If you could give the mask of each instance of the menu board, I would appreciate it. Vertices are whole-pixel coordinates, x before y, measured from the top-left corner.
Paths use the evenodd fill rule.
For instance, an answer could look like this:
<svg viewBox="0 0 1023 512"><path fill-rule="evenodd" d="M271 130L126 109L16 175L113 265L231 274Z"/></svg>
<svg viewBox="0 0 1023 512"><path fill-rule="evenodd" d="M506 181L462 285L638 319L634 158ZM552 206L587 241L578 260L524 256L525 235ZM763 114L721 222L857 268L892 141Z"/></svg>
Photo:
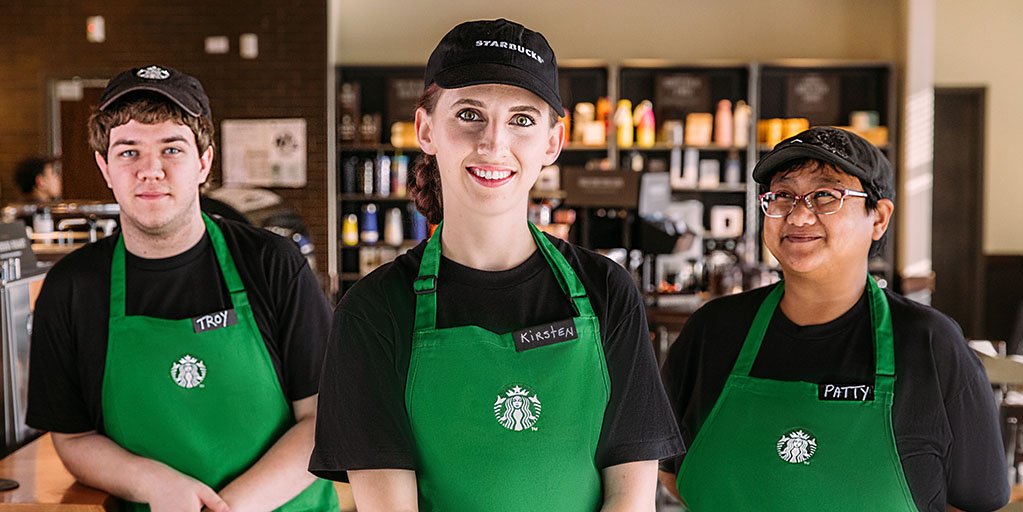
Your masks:
<svg viewBox="0 0 1023 512"><path fill-rule="evenodd" d="M841 84L838 76L831 76L813 73L793 75L787 78L787 103L786 116L792 118L808 118L812 126L821 125L838 125L845 124L846 120L842 120L840 110Z"/></svg>
<svg viewBox="0 0 1023 512"><path fill-rule="evenodd" d="M705 75L687 74L662 74L655 77L655 95L654 99L655 117L659 122L665 120L683 120L686 114L695 112L710 113L714 112L712 104L709 78Z"/></svg>

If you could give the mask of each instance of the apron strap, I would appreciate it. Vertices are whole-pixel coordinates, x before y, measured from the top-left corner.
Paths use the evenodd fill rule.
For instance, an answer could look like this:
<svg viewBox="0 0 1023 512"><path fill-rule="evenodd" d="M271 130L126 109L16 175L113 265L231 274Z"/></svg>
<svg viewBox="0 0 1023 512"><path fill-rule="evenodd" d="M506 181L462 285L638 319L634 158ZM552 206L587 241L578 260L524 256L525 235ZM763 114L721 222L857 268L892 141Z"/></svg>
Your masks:
<svg viewBox="0 0 1023 512"><path fill-rule="evenodd" d="M593 316L594 314L584 286L564 256L543 233L533 223L529 222L530 231L541 252L554 272L559 285L564 293L569 297L578 316Z"/></svg>
<svg viewBox="0 0 1023 512"><path fill-rule="evenodd" d="M869 295L869 303L875 359L875 393L893 392L895 376L894 351L894 340L890 308L884 294L873 279L867 276L866 290ZM741 376L748 376L760 348L767 329L784 292L784 281L777 283L760 305L730 375Z"/></svg>
<svg viewBox="0 0 1023 512"><path fill-rule="evenodd" d="M229 291L233 298L237 293L245 291L245 287L239 274L232 255L228 247L222 231L216 223L206 214L202 212L202 217L211 240L217 260Z"/></svg>
<svg viewBox="0 0 1023 512"><path fill-rule="evenodd" d="M758 309L731 373L731 375L748 376L757 355L771 319L784 291L784 281L779 281L763 301Z"/></svg>
<svg viewBox="0 0 1023 512"><path fill-rule="evenodd" d="M867 291L869 295L870 315L873 328L875 355L875 394L882 392L894 393L895 369L894 336L890 308L884 293L872 278L868 276L867 281Z"/></svg>
<svg viewBox="0 0 1023 512"><path fill-rule="evenodd" d="M242 301L246 301L244 285L238 272L221 230L211 218L202 212L202 217L208 234L209 234L220 269L231 296L232 304L236 306ZM122 232L115 245L111 265L110 292L110 318L119 318L125 317L126 287L125 257L126 251Z"/></svg>
<svg viewBox="0 0 1023 512"><path fill-rule="evenodd" d="M443 220L437 227L426 245L417 277L412 285L416 295L416 312L414 332L430 331L436 329L436 296L441 250L441 235L443 224ZM531 223L527 223L535 242L554 273L561 289L570 299L571 304L578 316L594 316L585 288L565 258L538 228Z"/></svg>

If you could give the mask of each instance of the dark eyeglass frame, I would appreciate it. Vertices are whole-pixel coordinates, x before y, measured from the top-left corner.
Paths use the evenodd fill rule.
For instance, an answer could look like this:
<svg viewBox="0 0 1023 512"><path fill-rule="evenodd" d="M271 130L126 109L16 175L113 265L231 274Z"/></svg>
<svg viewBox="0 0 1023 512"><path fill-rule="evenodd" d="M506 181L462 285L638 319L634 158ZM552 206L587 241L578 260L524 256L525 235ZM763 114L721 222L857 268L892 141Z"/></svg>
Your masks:
<svg viewBox="0 0 1023 512"><path fill-rule="evenodd" d="M781 214L774 214L768 213L769 205L777 198L778 192L770 191L763 193L758 196L758 201L765 216L772 218L783 218L788 216L794 211L796 204L802 201L809 211L819 215L829 215L837 213L844 205L844 200L848 197L855 197L868 198L868 193L857 190L831 188L825 187L813 190L802 195L793 195L791 206L788 212ZM832 211L823 212L818 210L814 206L812 197L817 193L822 191L833 192L841 192L838 207Z"/></svg>

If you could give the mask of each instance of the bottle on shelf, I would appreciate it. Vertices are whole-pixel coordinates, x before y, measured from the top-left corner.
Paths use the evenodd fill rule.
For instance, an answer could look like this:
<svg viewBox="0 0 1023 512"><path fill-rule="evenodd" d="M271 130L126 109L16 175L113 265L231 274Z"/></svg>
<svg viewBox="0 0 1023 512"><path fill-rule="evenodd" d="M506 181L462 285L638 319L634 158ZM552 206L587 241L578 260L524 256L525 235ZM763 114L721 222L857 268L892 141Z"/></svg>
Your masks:
<svg viewBox="0 0 1023 512"><path fill-rule="evenodd" d="M374 179L374 162L370 159L365 159L362 164L363 166L360 183L361 192L366 195L373 195Z"/></svg>
<svg viewBox="0 0 1023 512"><path fill-rule="evenodd" d="M733 145L733 138L734 134L732 106L731 101L727 99L723 99L718 102L717 111L714 117L714 144L718 146L729 147Z"/></svg>
<svg viewBox="0 0 1023 512"><path fill-rule="evenodd" d="M359 160L357 156L352 156L346 159L345 159L342 165L342 192L346 194L353 194L358 192L358 178L359 172L358 170Z"/></svg>
<svg viewBox="0 0 1023 512"><path fill-rule="evenodd" d="M392 178L392 184L391 191L394 196L401 198L406 197L407 193L407 184L409 168L408 169L409 157L405 155L396 155L393 160L395 169Z"/></svg>
<svg viewBox="0 0 1023 512"><path fill-rule="evenodd" d="M353 213L345 216L342 225L342 243L347 246L355 246L359 243L358 220L358 216Z"/></svg>
<svg viewBox="0 0 1023 512"><path fill-rule="evenodd" d="M360 240L364 243L371 244L378 242L379 238L377 215L377 206L373 203L369 203L363 207L363 218L361 224Z"/></svg>
<svg viewBox="0 0 1023 512"><path fill-rule="evenodd" d="M728 152L725 163L725 183L729 185L738 185L740 182L741 170L741 166L737 150L733 149Z"/></svg>
<svg viewBox="0 0 1023 512"><path fill-rule="evenodd" d="M649 148L654 146L656 135L656 125L652 103L648 100L643 100L636 106L633 116L633 120L636 126L636 145L641 148Z"/></svg>
<svg viewBox="0 0 1023 512"><path fill-rule="evenodd" d="M634 132L634 125L632 115L632 105L630 100L626 99L621 99L618 103L617 109L614 115L614 123L616 127L616 139L617 143L620 148L631 148L633 144Z"/></svg>
<svg viewBox="0 0 1023 512"><path fill-rule="evenodd" d="M391 160L389 156L385 155L380 155L377 160L376 173L376 181L375 190L378 195L388 197L391 193Z"/></svg>
<svg viewBox="0 0 1023 512"><path fill-rule="evenodd" d="M752 114L751 108L744 100L739 100L735 106L733 117L733 125L734 129L733 144L738 147L746 147L749 143L749 125Z"/></svg>
<svg viewBox="0 0 1023 512"><path fill-rule="evenodd" d="M399 246L404 242L404 237L401 210L398 208L391 208L387 213L385 218L384 237L384 242L388 245L395 246Z"/></svg>

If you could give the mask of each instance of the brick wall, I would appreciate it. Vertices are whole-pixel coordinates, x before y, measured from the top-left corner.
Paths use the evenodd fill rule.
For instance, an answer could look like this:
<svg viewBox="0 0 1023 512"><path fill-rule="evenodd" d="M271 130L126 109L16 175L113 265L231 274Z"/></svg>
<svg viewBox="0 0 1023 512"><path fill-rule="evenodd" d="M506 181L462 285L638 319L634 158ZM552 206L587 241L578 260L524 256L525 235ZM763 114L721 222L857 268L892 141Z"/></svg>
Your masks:
<svg viewBox="0 0 1023 512"><path fill-rule="evenodd" d="M172 1L76 0L6 0L0 8L0 203L18 199L11 175L14 165L26 156L48 152L47 82L75 77L108 78L127 67L158 62L182 70L200 78L208 92L216 124L225 119L293 117L306 118L308 151L307 160L308 185L302 189L273 189L301 212L317 246L319 270L325 272L327 240L326 148L327 2L315 0L176 0ZM103 14L106 24L106 43L88 43L85 38L86 16ZM250 61L238 56L238 35L253 32L259 37L259 57ZM229 54L209 55L203 51L206 36L226 35L230 41ZM219 176L219 164L215 164L214 173Z"/></svg>

